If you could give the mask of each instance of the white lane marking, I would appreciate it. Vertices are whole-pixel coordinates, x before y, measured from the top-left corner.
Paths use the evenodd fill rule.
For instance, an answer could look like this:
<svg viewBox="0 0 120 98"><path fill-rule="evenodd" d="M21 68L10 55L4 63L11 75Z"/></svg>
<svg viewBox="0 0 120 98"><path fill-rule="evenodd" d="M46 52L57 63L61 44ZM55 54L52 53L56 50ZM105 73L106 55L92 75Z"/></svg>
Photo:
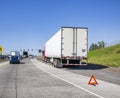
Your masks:
<svg viewBox="0 0 120 98"><path fill-rule="evenodd" d="M1 63L0 62L0 66L1 66L5 65L9 63L9 61Z"/></svg>
<svg viewBox="0 0 120 98"><path fill-rule="evenodd" d="M33 64L37 66L38 68L47 73L55 77L68 83L73 85L74 86L78 88L91 94L100 98L105 98L101 96L90 91L74 83L64 79L54 74L49 72L42 68L37 64L34 64L36 63L31 60Z"/></svg>

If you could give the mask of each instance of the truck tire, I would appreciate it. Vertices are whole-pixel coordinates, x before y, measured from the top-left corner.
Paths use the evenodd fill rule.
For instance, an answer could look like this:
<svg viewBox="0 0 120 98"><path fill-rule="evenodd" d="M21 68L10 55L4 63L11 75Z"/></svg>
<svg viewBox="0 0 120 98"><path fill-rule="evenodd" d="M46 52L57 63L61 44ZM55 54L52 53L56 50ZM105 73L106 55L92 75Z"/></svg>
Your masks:
<svg viewBox="0 0 120 98"><path fill-rule="evenodd" d="M54 67L56 67L56 63L57 63L56 59L54 59L53 62Z"/></svg>
<svg viewBox="0 0 120 98"><path fill-rule="evenodd" d="M59 59L54 59L54 62L53 63L54 67L61 68L64 66L61 64Z"/></svg>

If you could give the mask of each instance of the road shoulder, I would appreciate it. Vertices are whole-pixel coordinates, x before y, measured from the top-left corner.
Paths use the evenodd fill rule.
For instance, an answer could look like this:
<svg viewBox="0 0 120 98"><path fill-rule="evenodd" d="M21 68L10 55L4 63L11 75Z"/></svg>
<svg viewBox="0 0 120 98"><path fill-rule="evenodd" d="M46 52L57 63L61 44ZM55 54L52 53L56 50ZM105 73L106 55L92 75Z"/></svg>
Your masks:
<svg viewBox="0 0 120 98"><path fill-rule="evenodd" d="M0 62L0 66L1 66L9 64L9 61L3 61L5 62Z"/></svg>
<svg viewBox="0 0 120 98"><path fill-rule="evenodd" d="M49 74L53 75L55 77L60 79L73 85L74 86L75 86L89 93L96 95L98 97L102 97L115 98L119 98L120 96L119 92L120 88L120 86L115 84L106 82L98 79L97 80L99 84L100 85L95 86L89 85L87 84L90 78L91 77L88 77L77 74L70 72L60 69L55 68L39 61L35 59L32 60L32 61L35 66L36 64L36 66L44 71ZM109 92L109 96L108 94Z"/></svg>

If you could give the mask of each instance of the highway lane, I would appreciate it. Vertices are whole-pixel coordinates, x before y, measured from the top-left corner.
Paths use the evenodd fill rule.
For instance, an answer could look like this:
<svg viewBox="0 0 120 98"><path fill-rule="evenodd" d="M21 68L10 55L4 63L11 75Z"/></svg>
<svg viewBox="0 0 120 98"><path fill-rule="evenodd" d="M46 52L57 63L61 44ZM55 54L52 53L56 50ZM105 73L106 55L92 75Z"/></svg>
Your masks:
<svg viewBox="0 0 120 98"><path fill-rule="evenodd" d="M37 67L32 63L37 62L33 59L32 61L29 59L23 59L21 63L19 64L7 64L0 67L0 98L96 98L98 97L85 91L76 87L73 85L55 77L54 76L47 73ZM37 65L39 65L44 66L43 62Z"/></svg>

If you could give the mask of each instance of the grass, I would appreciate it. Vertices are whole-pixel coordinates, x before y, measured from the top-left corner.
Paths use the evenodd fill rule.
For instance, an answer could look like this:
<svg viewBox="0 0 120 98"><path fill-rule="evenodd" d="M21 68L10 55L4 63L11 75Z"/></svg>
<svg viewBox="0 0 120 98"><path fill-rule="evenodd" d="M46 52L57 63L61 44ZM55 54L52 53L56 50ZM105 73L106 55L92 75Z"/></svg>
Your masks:
<svg viewBox="0 0 120 98"><path fill-rule="evenodd" d="M119 44L105 48L99 49L98 50L90 51L88 54L88 62L91 63L95 64L99 64L107 66L118 67L120 67L120 44Z"/></svg>

